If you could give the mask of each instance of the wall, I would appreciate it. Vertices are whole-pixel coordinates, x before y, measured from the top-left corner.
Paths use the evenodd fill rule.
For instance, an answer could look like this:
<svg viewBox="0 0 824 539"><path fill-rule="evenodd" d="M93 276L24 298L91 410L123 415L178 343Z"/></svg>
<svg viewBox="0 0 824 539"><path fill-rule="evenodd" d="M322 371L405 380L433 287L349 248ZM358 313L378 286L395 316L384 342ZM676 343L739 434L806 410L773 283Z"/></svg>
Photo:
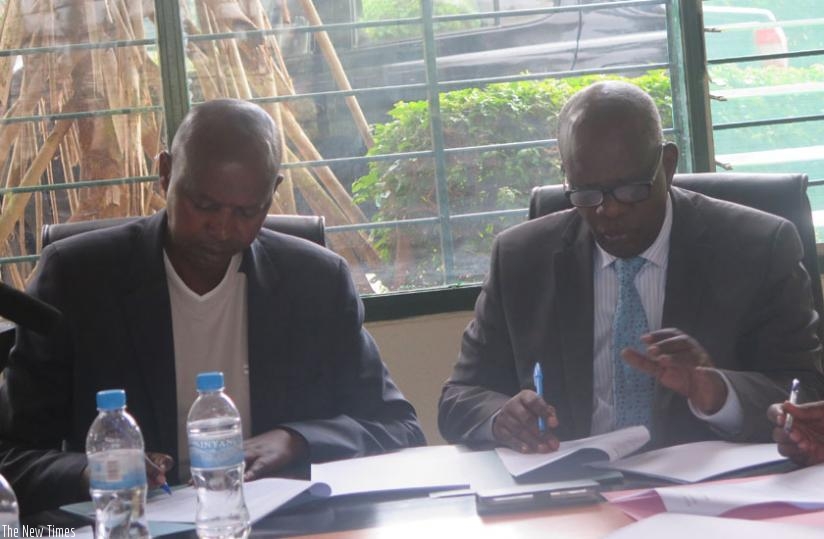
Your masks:
<svg viewBox="0 0 824 539"><path fill-rule="evenodd" d="M472 317L472 311L415 317L401 320L367 323L366 327L378 343L382 355L395 381L416 409L423 429L430 445L444 443L437 430L437 404L443 382L450 374L459 349L462 332Z"/></svg>

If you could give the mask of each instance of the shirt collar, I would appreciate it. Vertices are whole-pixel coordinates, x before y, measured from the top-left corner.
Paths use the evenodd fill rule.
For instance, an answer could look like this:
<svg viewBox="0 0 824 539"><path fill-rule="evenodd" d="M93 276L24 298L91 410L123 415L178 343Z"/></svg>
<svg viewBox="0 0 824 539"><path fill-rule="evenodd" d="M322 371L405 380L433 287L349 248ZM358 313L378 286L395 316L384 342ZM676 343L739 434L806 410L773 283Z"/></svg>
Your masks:
<svg viewBox="0 0 824 539"><path fill-rule="evenodd" d="M658 235L653 243L644 251L638 255L663 269L667 266L669 248L673 217L673 213L671 197L668 195L666 199L666 204L665 217ZM607 252L595 241L596 251L596 257L595 266L602 269L607 267L613 263L617 258Z"/></svg>

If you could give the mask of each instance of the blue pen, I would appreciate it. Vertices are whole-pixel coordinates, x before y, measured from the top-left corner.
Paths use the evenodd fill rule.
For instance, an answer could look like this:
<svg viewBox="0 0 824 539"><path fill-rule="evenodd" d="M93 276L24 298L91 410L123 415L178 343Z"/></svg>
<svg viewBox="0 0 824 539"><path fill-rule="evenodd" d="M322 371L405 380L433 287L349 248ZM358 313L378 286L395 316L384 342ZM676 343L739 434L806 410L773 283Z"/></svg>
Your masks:
<svg viewBox="0 0 824 539"><path fill-rule="evenodd" d="M539 362L536 362L534 367L533 376L533 380L536 392L539 397L543 398L543 376L541 366ZM538 427L540 432L542 433L546 432L546 422L544 417L538 417Z"/></svg>
<svg viewBox="0 0 824 539"><path fill-rule="evenodd" d="M793 379L790 390L789 399L788 399L790 403L795 404L797 403L800 387L800 383L797 378ZM792 414L787 413L786 416L784 426L784 430L787 434L792 430L793 418Z"/></svg>
<svg viewBox="0 0 824 539"><path fill-rule="evenodd" d="M163 469L150 459L148 455L144 455L145 457L145 461L151 466L157 470L165 474L165 470ZM159 487L168 495L172 495L172 491L168 483L164 481Z"/></svg>

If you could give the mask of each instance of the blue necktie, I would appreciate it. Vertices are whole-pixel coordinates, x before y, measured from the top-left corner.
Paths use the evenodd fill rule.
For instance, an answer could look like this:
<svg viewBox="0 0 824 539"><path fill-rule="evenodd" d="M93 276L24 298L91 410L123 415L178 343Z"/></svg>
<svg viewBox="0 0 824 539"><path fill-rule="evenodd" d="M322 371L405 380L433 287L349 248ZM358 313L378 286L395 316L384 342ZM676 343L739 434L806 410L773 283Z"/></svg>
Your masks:
<svg viewBox="0 0 824 539"><path fill-rule="evenodd" d="M625 348L633 348L640 351L645 348L639 337L648 331L648 323L639 294L634 283L635 277L645 262L644 258L637 256L632 258L615 260L615 267L619 284L618 297L613 324L613 344L614 376L613 385L615 409L615 429L636 425L644 425L650 427L652 401L654 385L653 377L629 366L621 357L620 352Z"/></svg>

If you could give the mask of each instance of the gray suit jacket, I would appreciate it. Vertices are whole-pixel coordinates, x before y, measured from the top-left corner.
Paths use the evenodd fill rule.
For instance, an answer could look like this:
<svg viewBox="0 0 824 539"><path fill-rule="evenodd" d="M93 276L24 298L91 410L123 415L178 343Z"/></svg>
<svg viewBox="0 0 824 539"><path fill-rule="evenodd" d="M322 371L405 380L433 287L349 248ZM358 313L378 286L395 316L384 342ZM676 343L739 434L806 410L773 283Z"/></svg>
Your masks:
<svg viewBox="0 0 824 539"><path fill-rule="evenodd" d="M805 399L818 398L824 391L821 367L821 347L816 334L817 315L813 309L808 276L800 263L802 248L794 225L779 217L672 187L673 217L662 327L677 327L697 339L727 376L743 405L746 422L735 440L770 441L771 427L765 416L768 405L786 398L791 378L800 377ZM491 268L475 307L475 317L464 333L460 355L453 374L444 386L439 406L439 427L446 440L469 441L468 434L484 423L512 396L522 389L533 389L532 372L535 361L542 362L545 399L557 409L562 440L590 435L593 400L593 236L577 210L566 210L524 223L499 234L493 249ZM660 446L722 436L692 414L684 397L657 385L654 398L653 445Z"/></svg>
<svg viewBox="0 0 824 539"><path fill-rule="evenodd" d="M186 448L177 448L177 410L171 310L162 255L165 213L126 225L84 234L54 243L45 250L29 292L62 310L64 322L49 341L22 330L6 370L7 382L0 389L0 471L13 484L24 511L30 512L89 496L79 489L78 479L85 465L85 436L95 413L95 393L102 388L125 388L129 410L141 425L147 450L177 455ZM313 462L355 456L426 443L412 408L390 378L371 336L362 328L363 308L343 258L310 242L263 229L245 252L240 269L247 275L249 367L252 433L256 435L281 426L299 432L309 443Z"/></svg>

